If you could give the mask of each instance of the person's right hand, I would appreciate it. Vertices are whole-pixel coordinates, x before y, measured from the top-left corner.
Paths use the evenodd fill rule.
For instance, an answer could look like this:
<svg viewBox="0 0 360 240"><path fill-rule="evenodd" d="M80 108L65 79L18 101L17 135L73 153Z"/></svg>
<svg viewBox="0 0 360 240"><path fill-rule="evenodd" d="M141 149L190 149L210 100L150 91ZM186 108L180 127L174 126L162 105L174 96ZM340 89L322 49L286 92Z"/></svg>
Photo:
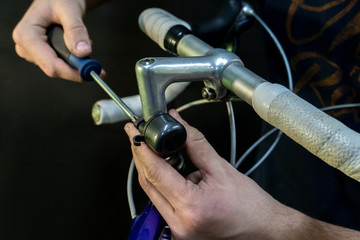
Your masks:
<svg viewBox="0 0 360 240"><path fill-rule="evenodd" d="M73 68L57 56L55 52L50 46L47 41L47 37L46 32L48 27L53 24L61 24L64 30L64 36L65 42L70 52L79 57L83 57L88 56L91 52L91 42L86 28L82 19L86 11L86 4L85 0L35 0L15 28L13 32L13 37L17 54L28 61L32 62L39 66L46 75L55 78L61 78L78 82L81 82L82 80L77 70Z"/></svg>

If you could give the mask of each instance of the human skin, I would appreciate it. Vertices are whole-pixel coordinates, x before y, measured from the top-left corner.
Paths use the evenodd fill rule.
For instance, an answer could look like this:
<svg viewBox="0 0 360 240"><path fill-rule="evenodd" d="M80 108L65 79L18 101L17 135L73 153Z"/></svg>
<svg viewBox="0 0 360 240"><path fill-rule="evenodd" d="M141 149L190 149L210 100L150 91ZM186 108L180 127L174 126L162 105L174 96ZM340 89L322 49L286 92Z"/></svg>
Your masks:
<svg viewBox="0 0 360 240"><path fill-rule="evenodd" d="M309 217L280 203L274 199L249 178L241 174L217 154L200 132L190 126L175 112L171 110L171 114L185 126L188 136L185 146L187 153L199 170L184 178L180 175L161 158L155 154L144 144L138 147L132 146L132 150L139 175L139 181L144 190L155 204L170 227L176 239L323 239L360 239L359 232L325 223ZM78 82L82 81L77 70L72 68L57 56L47 42L46 29L53 24L59 24L63 26L65 43L71 52L80 57L88 56L91 52L91 41L82 19L88 10L104 1L98 0L35 0L15 28L13 32L13 37L18 55L39 66L49 77L62 78ZM124 127L130 139L140 132L130 123ZM102 71L101 77L106 73Z"/></svg>
<svg viewBox="0 0 360 240"><path fill-rule="evenodd" d="M145 143L140 146L132 146L132 151L139 177L140 185L153 202L169 226L176 240L205 239L328 239L360 239L360 232L340 227L311 218L294 209L287 207L273 198L256 184L253 180L240 173L225 160L220 157L199 131L189 125L180 117L178 113L172 110L170 114L185 126L188 136L185 145L186 152L194 164L199 170L184 178L160 157L153 152ZM130 140L139 133L132 123L127 123L125 128Z"/></svg>
<svg viewBox="0 0 360 240"><path fill-rule="evenodd" d="M88 56L91 52L91 41L87 29L82 20L86 11L100 4L104 0L34 0L22 18L13 30L13 39L15 43L15 49L18 55L26 60L35 64L40 67L43 72L50 77L55 78L61 78L77 82L83 81L79 75L78 71L70 66L57 56L55 52L48 43L46 34L47 28L53 24L60 24L64 30L64 38L67 48L74 54L79 57L83 57ZM102 77L106 76L103 69L100 75Z"/></svg>

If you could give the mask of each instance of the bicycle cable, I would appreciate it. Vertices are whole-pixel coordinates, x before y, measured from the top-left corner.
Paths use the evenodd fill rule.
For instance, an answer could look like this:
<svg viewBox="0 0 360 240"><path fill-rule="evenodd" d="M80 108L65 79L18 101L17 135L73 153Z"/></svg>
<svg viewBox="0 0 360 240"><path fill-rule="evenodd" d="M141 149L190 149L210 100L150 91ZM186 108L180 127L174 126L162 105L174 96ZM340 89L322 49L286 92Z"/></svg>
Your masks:
<svg viewBox="0 0 360 240"><path fill-rule="evenodd" d="M289 90L292 90L293 86L293 81L291 73L290 65L288 62L285 52L276 37L271 30L261 18L257 15L249 4L243 2L243 6L239 13L243 10L246 15L254 17L266 31L274 42L282 57L285 64L286 69L288 77ZM232 104L227 104L228 113L230 125L230 146L230 163L234 166L239 165L243 161L244 157L240 157L240 158L236 163L236 132L235 119ZM127 191L128 193L128 199L130 211L132 216L136 216L136 210L133 198L132 187L132 183L128 183L133 180L134 164L132 159L129 170ZM279 131L278 136L270 147L267 151L261 158L251 169L254 171L271 153L277 144L283 132ZM176 110L180 111L179 112L191 107L202 104L206 103L210 103L208 100L202 99L190 103L183 106ZM216 102L215 100L210 102Z"/></svg>
<svg viewBox="0 0 360 240"><path fill-rule="evenodd" d="M129 207L132 218L136 217L136 209L133 196L132 186L133 178L135 167L134 160L132 160L129 169L128 177L127 182L127 190ZM267 138L279 129L273 128L258 139L255 143L250 146L235 164L235 168L238 168L244 159L259 145ZM280 139L279 134L267 151L256 164L253 165L244 175L250 175L254 171L263 163L273 150ZM181 112L191 108L197 106L210 103L220 102L222 101L209 101L204 99L200 99L186 104L176 109L176 111ZM321 108L322 111L329 111L338 109L351 108L360 108L360 103L353 103L351 104L342 104Z"/></svg>
<svg viewBox="0 0 360 240"><path fill-rule="evenodd" d="M290 65L287 59L285 52L282 47L282 46L274 34L264 21L256 14L248 4L244 3L244 4L248 5L243 8L246 14L254 17L266 31L270 36L273 40L281 55L283 59L286 69L288 75L288 79L289 89L293 92L293 82ZM271 153L276 146L280 139L283 133L279 130L278 135L271 145L265 153L244 175L249 175L259 167L267 158ZM247 151L243 154L237 162L235 166L237 169L240 165L249 154L261 143L268 137L279 129L273 128L256 141L253 145L249 147ZM354 103L350 104L342 104L321 108L322 111L328 111L338 109L349 108L353 108L360 107L360 103Z"/></svg>
<svg viewBox="0 0 360 240"><path fill-rule="evenodd" d="M130 165L128 172L127 183L127 195L129 207L129 208L132 220L133 219L137 216L136 212L136 208L133 195L133 178L135 167L134 159L132 159Z"/></svg>
<svg viewBox="0 0 360 240"><path fill-rule="evenodd" d="M278 130L277 128L273 128L265 134L259 139L243 154L242 158L246 158L256 147L268 137ZM350 104L342 104L321 108L322 111L329 111L338 109L353 108L360 108L360 103L352 103ZM262 158L251 168L245 173L245 175L249 175L258 167L263 163L266 158ZM241 162L236 164L236 168L238 168Z"/></svg>
<svg viewBox="0 0 360 240"><path fill-rule="evenodd" d="M244 175L249 175L259 167L268 157L275 148L283 133L279 130L275 128L272 129L266 133L253 143L242 155L237 161L235 161L236 155L236 130L234 112L231 101L238 100L239 98L227 99L226 103L227 105L228 116L230 125L230 140L231 138L230 146L230 163L237 169L241 164L255 148L271 135L277 131L279 132L276 138L264 154ZM243 2L244 6L242 10L246 14L255 18L258 23L263 27L273 41L283 60L286 69L288 81L288 87L292 92L293 88L293 80L289 63L285 52L281 44L275 35L263 20L257 15L249 4ZM134 160L132 160L129 169L127 184L128 201L132 219L136 216L136 209L133 196L132 184L135 167ZM205 99L201 99L185 104L175 110L181 112L195 106L210 103L220 102L219 100L211 101ZM360 103L354 103L350 104L345 104L337 105L321 108L322 111L327 111L344 108L353 108L360 107Z"/></svg>
<svg viewBox="0 0 360 240"><path fill-rule="evenodd" d="M238 98L230 98L227 102L226 100L228 113L231 139L230 162L235 167L236 159L236 127L235 123L234 110L231 101L241 100ZM135 166L134 159L132 159L129 167L127 181L127 194L128 202L131 218L135 218L137 216L136 212L136 208L133 195L133 177L135 170ZM179 113L188 109L192 107L204 104L220 102L224 101L209 101L205 99L199 99L201 100L196 100L186 104L176 109Z"/></svg>
<svg viewBox="0 0 360 240"><path fill-rule="evenodd" d="M287 74L288 82L288 86L289 90L293 91L293 79L290 65L285 52L281 44L275 35L267 24L258 16L250 5L244 2L242 10L244 14L248 16L252 16L268 34L273 41L281 56L283 60ZM245 174L249 175L251 173L264 161L265 161L274 149L278 143L283 133L282 131L279 131L278 135L271 145L265 153L258 161L255 165L248 170ZM252 150L251 146L239 159L235 165L237 169ZM261 137L257 142L261 143L266 138Z"/></svg>

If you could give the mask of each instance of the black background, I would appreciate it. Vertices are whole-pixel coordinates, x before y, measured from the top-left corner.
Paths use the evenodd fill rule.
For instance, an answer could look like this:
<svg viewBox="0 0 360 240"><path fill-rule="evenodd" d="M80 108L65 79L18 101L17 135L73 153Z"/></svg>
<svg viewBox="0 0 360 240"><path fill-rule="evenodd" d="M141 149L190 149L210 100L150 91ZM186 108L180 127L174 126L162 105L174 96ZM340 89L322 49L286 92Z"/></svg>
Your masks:
<svg viewBox="0 0 360 240"><path fill-rule="evenodd" d="M100 126L95 126L91 117L91 107L97 100L107 98L106 94L93 82L80 84L58 79L51 79L42 73L40 69L17 56L11 36L12 30L30 5L30 1L0 0L0 239L125 239L130 227L131 220L126 197L126 179L131 157L128 139L123 130L124 123ZM114 1L104 4L86 14L85 21L93 43L93 57L100 61L108 73L106 81L120 97L136 94L137 88L134 70L135 63L141 58L151 56L170 56L165 53L140 31L137 25L137 18L141 11L148 7L161 7L186 20L195 21L210 18L219 8L222 1L166 1ZM189 110L181 115L189 122L200 129L223 157L229 158L229 134L225 104L213 104ZM242 35L240 56L247 66L259 74L264 76L264 51L262 43L262 32L256 24L252 29ZM258 135L260 122L248 105L236 102L239 153L249 146ZM173 103L174 107L201 96L201 85L195 83L189 90ZM143 207L145 196L136 185L136 202L139 210Z"/></svg>

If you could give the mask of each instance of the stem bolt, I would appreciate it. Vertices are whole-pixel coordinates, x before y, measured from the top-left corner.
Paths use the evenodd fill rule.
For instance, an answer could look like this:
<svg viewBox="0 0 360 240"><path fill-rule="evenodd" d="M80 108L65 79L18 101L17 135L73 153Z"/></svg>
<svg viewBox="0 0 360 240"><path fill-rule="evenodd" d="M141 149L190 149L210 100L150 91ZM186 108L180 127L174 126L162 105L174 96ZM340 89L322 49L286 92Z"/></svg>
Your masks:
<svg viewBox="0 0 360 240"><path fill-rule="evenodd" d="M141 62L139 62L141 65L148 66L155 62L155 60L151 58L146 58L139 61Z"/></svg>
<svg viewBox="0 0 360 240"><path fill-rule="evenodd" d="M216 98L216 94L214 90L215 89L213 89L209 87L204 87L202 90L202 97L205 99L210 100L214 100Z"/></svg>

